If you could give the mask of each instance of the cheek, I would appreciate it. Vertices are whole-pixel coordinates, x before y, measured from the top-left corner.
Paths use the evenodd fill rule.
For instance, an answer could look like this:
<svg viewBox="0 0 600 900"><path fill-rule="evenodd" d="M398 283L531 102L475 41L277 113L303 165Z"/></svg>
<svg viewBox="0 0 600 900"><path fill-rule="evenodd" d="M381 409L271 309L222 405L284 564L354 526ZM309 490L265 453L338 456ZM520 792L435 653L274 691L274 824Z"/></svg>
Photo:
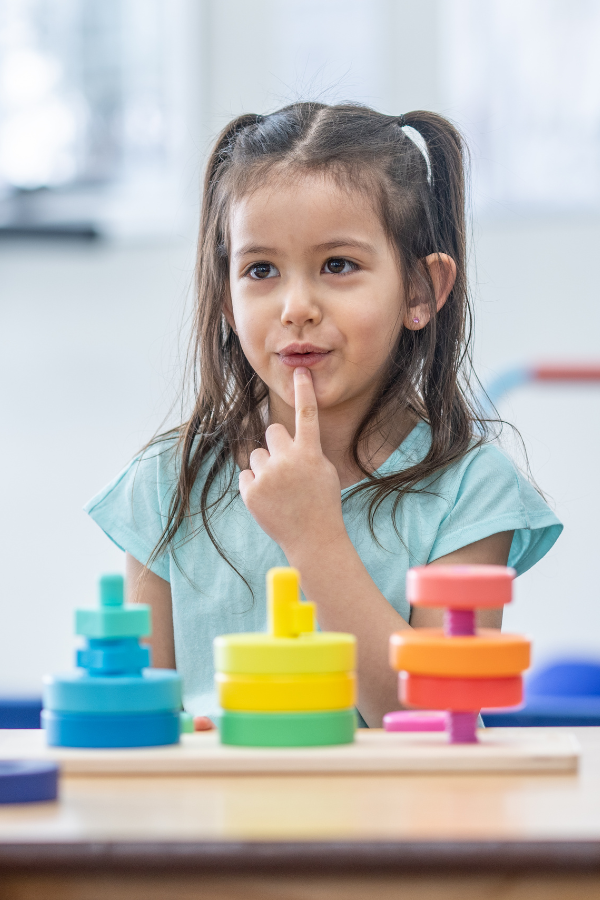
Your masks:
<svg viewBox="0 0 600 900"><path fill-rule="evenodd" d="M254 346L260 339L262 317L256 314L256 310L252 310L251 305L244 303L236 303L234 299L233 306L233 310L237 333L242 343Z"/></svg>
<svg viewBox="0 0 600 900"><path fill-rule="evenodd" d="M401 311L397 302L386 304L371 304L363 308L354 315L348 325L352 330L353 343L360 354L369 357L387 355L399 332L402 322Z"/></svg>
<svg viewBox="0 0 600 900"><path fill-rule="evenodd" d="M234 312L237 334L243 351L251 366L257 371L263 372L268 359L268 354L266 348L268 333L268 320L255 305L251 308L242 303L237 309L234 303Z"/></svg>

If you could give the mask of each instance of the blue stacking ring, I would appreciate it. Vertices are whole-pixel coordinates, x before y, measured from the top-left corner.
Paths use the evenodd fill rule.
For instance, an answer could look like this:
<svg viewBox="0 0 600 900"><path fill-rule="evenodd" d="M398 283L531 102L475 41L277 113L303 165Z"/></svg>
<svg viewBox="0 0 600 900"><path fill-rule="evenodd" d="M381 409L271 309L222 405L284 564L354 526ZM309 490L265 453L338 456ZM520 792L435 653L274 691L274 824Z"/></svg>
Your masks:
<svg viewBox="0 0 600 900"><path fill-rule="evenodd" d="M136 638L113 639L89 639L87 647L78 650L76 656L77 665L98 675L109 674L140 674L141 670L150 665L150 652L149 647L141 646Z"/></svg>
<svg viewBox="0 0 600 900"><path fill-rule="evenodd" d="M60 712L95 713L152 713L179 710L181 706L181 678L174 670L146 669L142 675L116 676L96 676L80 670L44 678L43 703L45 709Z"/></svg>
<svg viewBox="0 0 600 900"><path fill-rule="evenodd" d="M168 712L109 714L101 713L55 712L45 709L42 713L42 726L46 732L47 743L52 746L87 748L100 748L141 747L174 744L179 742L180 730L179 710Z"/></svg>
<svg viewBox="0 0 600 900"><path fill-rule="evenodd" d="M58 775L59 769L56 763L21 760L5 760L0 762L0 804L15 803L50 801L57 799L58 787Z"/></svg>

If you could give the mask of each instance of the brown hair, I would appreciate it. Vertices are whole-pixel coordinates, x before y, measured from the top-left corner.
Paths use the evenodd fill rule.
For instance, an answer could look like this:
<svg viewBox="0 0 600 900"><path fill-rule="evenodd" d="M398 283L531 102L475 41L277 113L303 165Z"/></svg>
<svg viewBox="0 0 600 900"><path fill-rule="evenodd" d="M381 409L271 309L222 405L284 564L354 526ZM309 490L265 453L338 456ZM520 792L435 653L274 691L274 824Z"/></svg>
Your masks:
<svg viewBox="0 0 600 900"><path fill-rule="evenodd" d="M209 160L205 177L197 261L197 300L190 357L193 371L193 412L176 431L158 436L153 443L176 437L178 476L165 528L149 562L174 545L178 532L183 541L197 530L181 527L197 514L219 554L230 562L211 530L211 515L231 494L236 460L247 458L248 448L263 443L265 426L263 412L269 389L246 360L237 336L224 320L223 307L229 275L228 220L231 203L275 174L323 173L348 185L367 191L399 256L406 289L421 296L431 306L431 320L420 330L401 329L376 397L357 429L348 453L365 478L348 496L364 493L370 498L369 523L372 531L376 509L389 496L394 495L394 514L404 494L425 489L440 472L486 438L486 422L477 412L469 390L471 321L466 272L464 145L458 132L447 120L431 112L417 111L394 118L359 105L328 105L308 102L296 103L267 116L244 115L231 122L218 139ZM360 451L383 417L408 409L431 426L431 443L425 458L405 470L383 475L372 474ZM446 253L456 262L457 278L448 299L437 314L432 281L422 260L431 253ZM191 509L190 496L203 463L208 465L200 496L200 510ZM428 159L403 128L414 128L423 139ZM217 497L208 495L215 484Z"/></svg>

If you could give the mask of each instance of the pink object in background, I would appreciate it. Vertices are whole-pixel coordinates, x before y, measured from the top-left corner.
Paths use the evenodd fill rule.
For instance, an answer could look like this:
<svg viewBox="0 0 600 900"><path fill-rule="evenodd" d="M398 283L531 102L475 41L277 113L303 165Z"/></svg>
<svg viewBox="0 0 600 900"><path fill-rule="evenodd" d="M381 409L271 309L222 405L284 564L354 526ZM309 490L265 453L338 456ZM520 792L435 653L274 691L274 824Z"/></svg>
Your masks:
<svg viewBox="0 0 600 900"><path fill-rule="evenodd" d="M383 719L384 728L386 732L400 731L401 732L431 732L435 731L444 732L446 725L447 717L445 711L436 711L424 710L410 711L405 710L391 712L386 714Z"/></svg>

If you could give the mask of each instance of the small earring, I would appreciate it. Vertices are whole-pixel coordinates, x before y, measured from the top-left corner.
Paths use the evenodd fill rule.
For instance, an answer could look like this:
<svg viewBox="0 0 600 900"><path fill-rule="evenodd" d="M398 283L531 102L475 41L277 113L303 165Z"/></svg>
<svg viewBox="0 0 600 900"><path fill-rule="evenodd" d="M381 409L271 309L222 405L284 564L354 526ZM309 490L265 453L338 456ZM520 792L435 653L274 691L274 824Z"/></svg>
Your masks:
<svg viewBox="0 0 600 900"><path fill-rule="evenodd" d="M414 318L412 319L413 323L417 324L419 323L419 319L418 318Z"/></svg>

